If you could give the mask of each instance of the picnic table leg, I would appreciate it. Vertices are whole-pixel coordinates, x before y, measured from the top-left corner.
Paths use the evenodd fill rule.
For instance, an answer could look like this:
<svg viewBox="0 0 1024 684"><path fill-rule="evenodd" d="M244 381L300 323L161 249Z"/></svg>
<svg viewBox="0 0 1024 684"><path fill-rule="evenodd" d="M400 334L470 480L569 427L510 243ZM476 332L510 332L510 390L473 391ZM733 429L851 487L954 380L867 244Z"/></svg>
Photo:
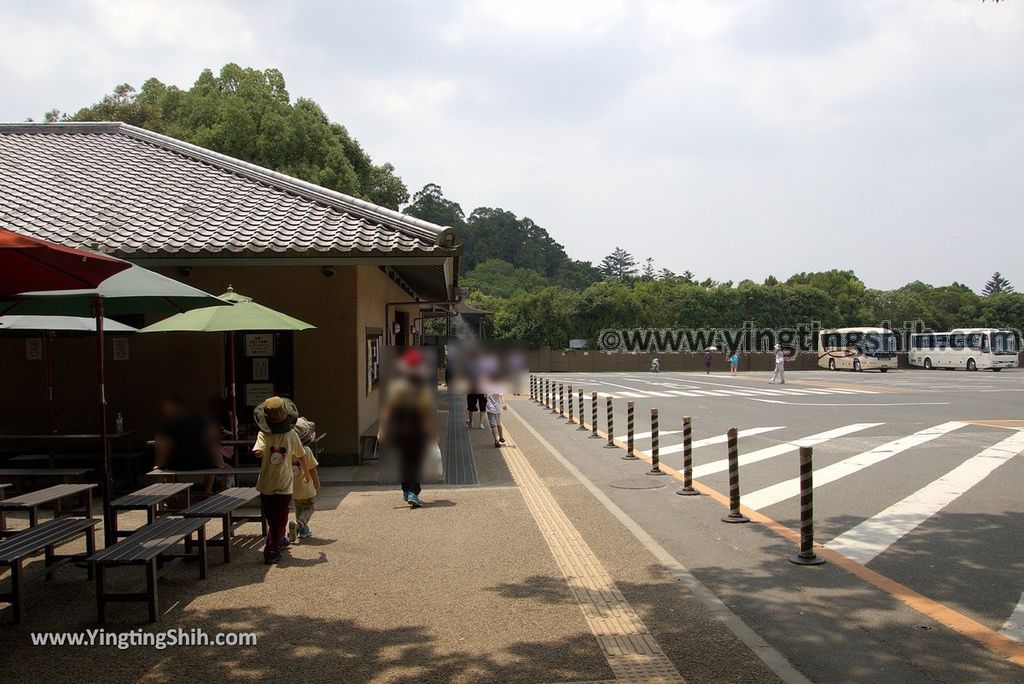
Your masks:
<svg viewBox="0 0 1024 684"><path fill-rule="evenodd" d="M104 563L99 562L95 564L95 573L97 605L97 619L100 624L106 624L107 615L105 581L105 573L106 567Z"/></svg>
<svg viewBox="0 0 1024 684"><path fill-rule="evenodd" d="M112 509L111 514L111 535L114 540L118 539L118 515L119 511L116 509Z"/></svg>
<svg viewBox="0 0 1024 684"><path fill-rule="evenodd" d="M207 560L207 545L205 524L197 530L197 535L199 566L199 579L206 579L207 575L207 569L208 565Z"/></svg>
<svg viewBox="0 0 1024 684"><path fill-rule="evenodd" d="M157 563L155 558L146 563L146 576L148 597L149 619L149 623L157 622L158 618L157 568Z"/></svg>
<svg viewBox="0 0 1024 684"><path fill-rule="evenodd" d="M86 546L86 559L91 558L96 552L96 548L95 527L90 527L86 532L85 540ZM92 563L86 562L87 570L87 579L92 580L94 576L94 569Z"/></svg>
<svg viewBox="0 0 1024 684"><path fill-rule="evenodd" d="M223 532L222 536L224 553L224 560L225 564L230 563L230 553L232 530L232 525L231 514L229 513L222 517L223 527Z"/></svg>
<svg viewBox="0 0 1024 684"><path fill-rule="evenodd" d="M44 573L46 581L48 582L53 580L53 576L51 568L54 562L54 556L55 554L54 545L51 544L44 549Z"/></svg>
<svg viewBox="0 0 1024 684"><path fill-rule="evenodd" d="M12 601L13 617L14 623L20 623L22 615L23 583L23 575L22 560L17 560L10 565L12 590L11 595Z"/></svg>
<svg viewBox="0 0 1024 684"><path fill-rule="evenodd" d="M93 518L93 499L92 490L90 489L83 493L84 499L84 504L86 516L88 518Z"/></svg>
<svg viewBox="0 0 1024 684"><path fill-rule="evenodd" d="M38 523L38 506L31 506L28 510L29 517L30 527L35 527Z"/></svg>

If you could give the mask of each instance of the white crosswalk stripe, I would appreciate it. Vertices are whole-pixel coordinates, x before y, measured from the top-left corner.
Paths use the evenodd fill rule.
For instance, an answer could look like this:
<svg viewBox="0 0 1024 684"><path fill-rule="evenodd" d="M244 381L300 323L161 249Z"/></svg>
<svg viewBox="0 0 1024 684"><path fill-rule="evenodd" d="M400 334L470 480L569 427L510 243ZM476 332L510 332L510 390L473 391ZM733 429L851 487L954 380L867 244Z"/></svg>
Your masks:
<svg viewBox="0 0 1024 684"><path fill-rule="evenodd" d="M859 390L836 388L823 388L776 386L771 389L718 384L713 382L697 381L702 387L698 388L691 386L665 382L655 384L661 389L643 389L610 383L602 383L619 388L612 392L598 392L599 397L604 398L622 399L717 397L797 396L825 395L838 394L848 395L857 394L877 394L871 390ZM589 402L591 389L584 386L584 400Z"/></svg>
<svg viewBox="0 0 1024 684"><path fill-rule="evenodd" d="M997 468L1024 451L1024 431L1017 431L1011 436L984 450L918 491L830 541L825 545L861 564L866 564L882 553L894 543L936 514L990 475Z"/></svg>
<svg viewBox="0 0 1024 684"><path fill-rule="evenodd" d="M727 434L722 434L713 437L692 441L692 449L696 450L703 447L726 443L727 439ZM770 427L759 427L740 430L738 433L738 438L749 437L768 432L782 429L786 426L772 426ZM683 443L676 444L664 447L659 450L659 455L664 456L683 452ZM682 431L675 430L668 433L661 433L662 435L667 434L677 434ZM650 452L641 450L640 453L650 456ZM647 433L647 437L650 437L650 433Z"/></svg>
<svg viewBox="0 0 1024 684"><path fill-rule="evenodd" d="M740 467L796 451L803 446L813 446L860 431L882 425L882 423L855 423L830 430L803 438L744 454L740 452L739 461ZM709 463L693 467L693 477L698 478L726 471L729 467L726 458Z"/></svg>
<svg viewBox="0 0 1024 684"><path fill-rule="evenodd" d="M911 448L919 446L948 433L963 427L965 423L953 421L925 429L908 436L897 439L846 459L814 471L813 475L814 485L816 489L883 461ZM799 478L792 478L744 496L744 505L756 510L770 506L795 496L799 495Z"/></svg>

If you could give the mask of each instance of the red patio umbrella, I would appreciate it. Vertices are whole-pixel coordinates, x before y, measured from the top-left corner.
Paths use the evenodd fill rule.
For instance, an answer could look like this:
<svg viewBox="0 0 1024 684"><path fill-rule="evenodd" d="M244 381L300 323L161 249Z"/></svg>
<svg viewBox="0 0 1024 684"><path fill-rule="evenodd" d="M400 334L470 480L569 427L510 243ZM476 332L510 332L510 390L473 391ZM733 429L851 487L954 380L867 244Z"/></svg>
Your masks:
<svg viewBox="0 0 1024 684"><path fill-rule="evenodd" d="M130 267L128 262L42 240L0 228L0 298L8 297L22 292L76 289L92 289L111 276Z"/></svg>

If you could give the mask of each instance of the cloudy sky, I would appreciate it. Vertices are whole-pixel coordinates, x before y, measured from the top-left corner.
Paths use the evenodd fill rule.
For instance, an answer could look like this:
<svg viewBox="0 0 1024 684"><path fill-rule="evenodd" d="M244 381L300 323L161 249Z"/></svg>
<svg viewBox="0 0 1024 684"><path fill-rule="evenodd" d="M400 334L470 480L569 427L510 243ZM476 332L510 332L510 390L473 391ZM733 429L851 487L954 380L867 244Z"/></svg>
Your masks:
<svg viewBox="0 0 1024 684"><path fill-rule="evenodd" d="M65 3L6 0L0 7L0 120L40 119L46 109L77 110L123 82L139 85L150 76L187 88L203 68L234 61L244 66L281 68L293 97L309 96L352 132L377 161L391 161L412 190L434 181L465 207L499 206L534 218L577 258L597 261L617 245L674 271L729 281L837 267L854 269L871 287L895 287L915 279L943 285L956 279L978 289L996 269L1024 288L1024 13L1019 2L960 0L402 0L355 2L78 1Z"/></svg>

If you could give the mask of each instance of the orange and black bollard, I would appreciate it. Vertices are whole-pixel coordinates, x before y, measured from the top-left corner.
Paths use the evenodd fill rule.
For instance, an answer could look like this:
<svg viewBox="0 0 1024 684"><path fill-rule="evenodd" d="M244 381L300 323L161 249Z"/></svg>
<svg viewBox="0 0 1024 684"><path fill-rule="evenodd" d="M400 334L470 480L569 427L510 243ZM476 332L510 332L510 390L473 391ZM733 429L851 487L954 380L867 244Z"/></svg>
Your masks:
<svg viewBox="0 0 1024 684"><path fill-rule="evenodd" d="M598 432L598 409L597 404L598 396L596 391L591 393L591 433L590 438L595 439L600 439Z"/></svg>
<svg viewBox="0 0 1024 684"><path fill-rule="evenodd" d="M635 405L633 400L627 401L627 454L623 456L623 460L638 460L634 453L634 415Z"/></svg>
<svg viewBox="0 0 1024 684"><path fill-rule="evenodd" d="M684 496L695 496L701 493L693 487L692 480L692 423L690 415L683 418L683 487L675 493Z"/></svg>
<svg viewBox="0 0 1024 684"><path fill-rule="evenodd" d="M813 486L812 447L801 447L799 451L800 465L800 488L801 492L800 501L800 551L789 558L792 563L800 565L819 565L825 563L824 559L815 555L813 547L814 542L813 521Z"/></svg>
<svg viewBox="0 0 1024 684"><path fill-rule="evenodd" d="M574 424L574 406L573 389L572 385L568 385L568 417L567 424Z"/></svg>
<svg viewBox="0 0 1024 684"><path fill-rule="evenodd" d="M586 431L587 429L585 425L584 416L585 412L584 405L584 393L582 389L578 389L578 404L579 408L578 419L578 431Z"/></svg>
<svg viewBox="0 0 1024 684"><path fill-rule="evenodd" d="M651 454L652 458L652 467L648 474L651 475L664 475L665 473L660 469L659 444L659 413L657 408L651 408L651 426L652 448Z"/></svg>
<svg viewBox="0 0 1024 684"><path fill-rule="evenodd" d="M604 448L617 448L614 442L613 405L613 401L611 397L606 397L606 412L607 434L607 442Z"/></svg>
<svg viewBox="0 0 1024 684"><path fill-rule="evenodd" d="M558 410L557 412L560 417L564 416L565 398L564 386L561 382L558 385Z"/></svg>
<svg viewBox="0 0 1024 684"><path fill-rule="evenodd" d="M721 519L725 522L732 523L746 523L750 520L740 512L740 497L738 451L738 437L736 428L729 428L727 433L728 447L728 459L730 498L730 509L728 514Z"/></svg>

